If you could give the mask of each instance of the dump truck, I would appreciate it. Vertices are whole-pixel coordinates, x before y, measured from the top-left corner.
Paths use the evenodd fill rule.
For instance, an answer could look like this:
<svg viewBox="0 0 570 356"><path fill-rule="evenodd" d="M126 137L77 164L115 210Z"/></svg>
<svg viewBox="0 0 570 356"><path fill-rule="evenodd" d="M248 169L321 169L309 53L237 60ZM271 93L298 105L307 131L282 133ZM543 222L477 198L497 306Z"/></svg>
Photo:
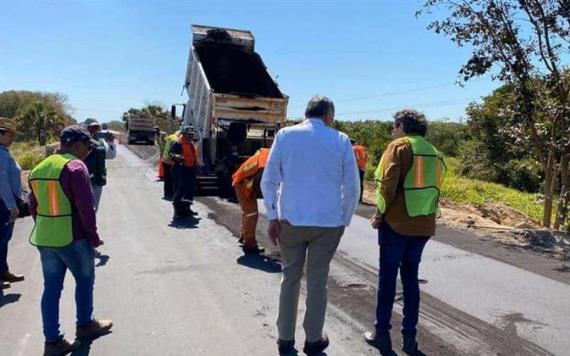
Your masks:
<svg viewBox="0 0 570 356"><path fill-rule="evenodd" d="M155 133L154 129L155 123L155 119L151 117L141 116L129 117L126 123L128 145L129 144L143 143L149 145L154 145L155 139Z"/></svg>
<svg viewBox="0 0 570 356"><path fill-rule="evenodd" d="M223 195L231 194L231 176L241 163L260 148L270 146L277 131L285 124L287 111L288 97L283 93L265 65L260 55L254 51L255 39L251 31L199 25L192 25L192 41L190 49L184 85L188 98L182 114L181 124L193 126L196 132L196 143L200 168L198 175L198 189L215 189ZM176 106L173 104L171 115L176 118Z"/></svg>

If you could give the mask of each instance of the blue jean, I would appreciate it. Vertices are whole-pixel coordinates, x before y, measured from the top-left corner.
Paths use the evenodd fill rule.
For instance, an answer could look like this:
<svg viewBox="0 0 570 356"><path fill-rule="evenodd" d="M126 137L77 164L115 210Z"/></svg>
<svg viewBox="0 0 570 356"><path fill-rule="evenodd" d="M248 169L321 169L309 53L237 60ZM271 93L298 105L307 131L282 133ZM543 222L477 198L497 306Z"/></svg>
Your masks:
<svg viewBox="0 0 570 356"><path fill-rule="evenodd" d="M61 339L63 335L60 330L59 317L59 302L63 288L66 271L70 270L76 282L75 294L76 308L76 324L80 326L89 324L93 319L93 289L95 277L95 270L94 263L95 251L85 238L73 241L70 245L60 248L38 247L41 259L44 281L44 290L41 302L41 308L43 324L43 331L46 342L52 342Z"/></svg>
<svg viewBox="0 0 570 356"><path fill-rule="evenodd" d="M9 241L12 237L14 226L14 221L9 223L0 223L0 274L4 273L10 270L7 262L8 246Z"/></svg>
<svg viewBox="0 0 570 356"><path fill-rule="evenodd" d="M378 231L378 237L380 249L379 274L379 283L377 299L376 322L376 331L379 336L387 336L391 327L390 321L394 304L396 288L396 281L399 269L402 283L404 298L402 332L403 336L415 337L417 332L416 328L419 316L420 292L418 278L419 265L424 247L429 237L406 236L397 233L384 221Z"/></svg>

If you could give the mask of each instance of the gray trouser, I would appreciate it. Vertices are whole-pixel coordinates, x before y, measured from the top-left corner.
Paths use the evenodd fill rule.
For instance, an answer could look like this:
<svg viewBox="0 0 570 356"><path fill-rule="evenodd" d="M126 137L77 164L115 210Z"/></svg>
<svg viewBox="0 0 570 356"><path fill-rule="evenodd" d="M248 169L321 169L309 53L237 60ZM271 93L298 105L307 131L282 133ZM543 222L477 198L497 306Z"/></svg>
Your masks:
<svg viewBox="0 0 570 356"><path fill-rule="evenodd" d="M344 227L301 227L282 223L280 248L281 252L283 271L279 304L279 312L277 320L278 335L280 340L294 340L300 289L300 282L306 260L306 283L307 287L306 306L306 311L303 324L307 341L312 342L319 340L322 334L327 304L327 282L330 263L335 253L344 231Z"/></svg>
<svg viewBox="0 0 570 356"><path fill-rule="evenodd" d="M104 186L96 185L92 184L91 186L93 194L95 207L95 211L99 210L98 209L102 193L103 187Z"/></svg>

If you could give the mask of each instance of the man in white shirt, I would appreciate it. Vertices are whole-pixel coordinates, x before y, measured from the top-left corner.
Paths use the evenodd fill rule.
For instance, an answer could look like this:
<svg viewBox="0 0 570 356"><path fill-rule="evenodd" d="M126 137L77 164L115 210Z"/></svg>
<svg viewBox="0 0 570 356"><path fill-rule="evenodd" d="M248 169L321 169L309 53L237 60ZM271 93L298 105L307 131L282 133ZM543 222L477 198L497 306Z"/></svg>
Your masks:
<svg viewBox="0 0 570 356"><path fill-rule="evenodd" d="M268 233L273 243L280 246L283 270L277 327L279 336L278 344L280 355L294 354L295 329L301 278L306 261L307 298L304 325L306 339L303 351L309 355L318 355L329 345L329 339L323 331L327 300L327 282L330 263L335 253L345 228L350 222L358 201L359 194L358 171L349 137L331 127L334 120L334 104L328 97L315 96L310 101L305 112L306 120L297 125L280 130L275 138L261 182L261 186L270 226Z"/></svg>

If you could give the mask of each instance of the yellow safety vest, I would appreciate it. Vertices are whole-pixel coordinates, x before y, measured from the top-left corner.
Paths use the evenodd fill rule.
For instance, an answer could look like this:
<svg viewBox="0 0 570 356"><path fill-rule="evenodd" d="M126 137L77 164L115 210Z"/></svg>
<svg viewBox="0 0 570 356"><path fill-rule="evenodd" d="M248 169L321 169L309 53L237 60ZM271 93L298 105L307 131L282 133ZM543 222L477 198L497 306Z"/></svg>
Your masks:
<svg viewBox="0 0 570 356"><path fill-rule="evenodd" d="M69 199L63 190L60 181L60 177L63 170L68 163L76 157L70 154L54 154L44 160L34 168L30 174L29 183L37 202L37 214L34 228L30 237L30 243L37 246L50 247L63 247L70 244L73 240L72 217L72 206Z"/></svg>
<svg viewBox="0 0 570 356"><path fill-rule="evenodd" d="M403 138L411 145L413 153L413 162L412 166L406 175L403 186L406 210L409 217L429 216L438 212L440 191L446 171L446 167L443 159L443 155L430 143L424 137L417 135L411 135ZM386 158L384 154L375 173L375 179L377 183L377 208L383 215L386 210L386 203L384 198L381 193L383 175Z"/></svg>

